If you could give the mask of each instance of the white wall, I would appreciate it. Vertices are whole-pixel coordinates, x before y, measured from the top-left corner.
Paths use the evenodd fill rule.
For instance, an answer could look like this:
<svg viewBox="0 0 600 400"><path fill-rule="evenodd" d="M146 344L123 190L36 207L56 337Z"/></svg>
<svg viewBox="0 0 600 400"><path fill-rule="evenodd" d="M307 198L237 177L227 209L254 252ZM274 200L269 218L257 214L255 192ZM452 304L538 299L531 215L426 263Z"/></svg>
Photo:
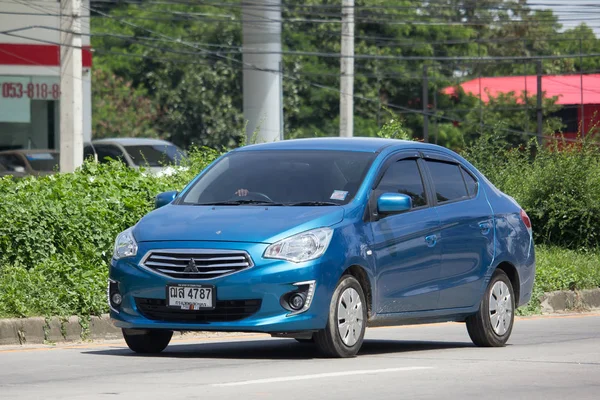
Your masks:
<svg viewBox="0 0 600 400"><path fill-rule="evenodd" d="M38 26L41 28L23 30L16 32L12 35L0 34L0 44L23 44L60 45L60 0L0 0L0 10L4 13L0 14L0 31ZM4 65L0 64L0 77L41 76L47 76L60 77L60 70L59 66ZM34 129L42 135L41 127L30 124L8 124L0 121L0 144L4 144L8 141L18 143L26 143L30 131ZM91 97L91 71L87 67L83 72L83 115L84 121L83 128L84 142L91 141L91 127L92 106ZM90 46L90 37L84 34L89 33L89 0L83 0L82 38L84 46ZM58 147L59 141L59 129L55 129L56 134L55 143ZM18 138L8 138L8 135L18 135ZM55 109L59 110L59 101ZM36 114L32 112L32 121ZM59 126L58 118L55 125ZM47 136L43 142L47 143ZM35 145L39 147L37 139ZM39 116L45 115L40 112ZM7 14L9 12L18 14Z"/></svg>

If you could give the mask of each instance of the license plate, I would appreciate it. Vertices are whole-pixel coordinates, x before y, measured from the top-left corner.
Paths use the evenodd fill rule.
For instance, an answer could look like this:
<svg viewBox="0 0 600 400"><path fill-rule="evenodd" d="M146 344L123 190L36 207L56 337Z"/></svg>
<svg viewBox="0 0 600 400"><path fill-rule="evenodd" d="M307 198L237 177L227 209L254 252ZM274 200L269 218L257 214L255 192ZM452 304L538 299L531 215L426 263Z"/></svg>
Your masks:
<svg viewBox="0 0 600 400"><path fill-rule="evenodd" d="M210 310L215 308L215 303L216 295L214 286L204 285L182 284L176 285L167 285L167 306L169 307L186 310Z"/></svg>

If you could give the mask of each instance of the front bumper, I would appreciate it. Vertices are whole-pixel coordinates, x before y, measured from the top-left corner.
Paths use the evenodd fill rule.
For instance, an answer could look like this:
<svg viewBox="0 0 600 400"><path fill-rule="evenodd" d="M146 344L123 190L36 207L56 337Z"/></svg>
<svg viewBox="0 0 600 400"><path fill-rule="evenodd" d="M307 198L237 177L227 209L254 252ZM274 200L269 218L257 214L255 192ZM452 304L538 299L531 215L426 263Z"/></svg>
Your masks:
<svg viewBox="0 0 600 400"><path fill-rule="evenodd" d="M268 245L257 243L199 242L141 242L136 257L111 262L109 278L117 284L122 297L122 302L119 307L111 308L111 318L117 327L139 329L162 329L192 331L196 330L209 331L237 331L277 333L323 329L326 325L330 300L338 278L327 272L339 270L333 264L337 262L324 256L317 260L297 264L280 260L263 259L262 255ZM174 249L198 249L243 250L249 253L254 262L254 266L230 275L209 279L173 279L164 276L138 265L148 251L164 247ZM243 301L258 301L260 305L256 311L245 317L234 321L211 320L210 316L193 321L173 319L166 320L144 311L142 302L160 303L166 299L166 285L175 283L215 285L217 304L233 303ZM310 308L303 313L293 314L281 305L280 300L282 296L297 289L293 283L316 280L315 291Z"/></svg>

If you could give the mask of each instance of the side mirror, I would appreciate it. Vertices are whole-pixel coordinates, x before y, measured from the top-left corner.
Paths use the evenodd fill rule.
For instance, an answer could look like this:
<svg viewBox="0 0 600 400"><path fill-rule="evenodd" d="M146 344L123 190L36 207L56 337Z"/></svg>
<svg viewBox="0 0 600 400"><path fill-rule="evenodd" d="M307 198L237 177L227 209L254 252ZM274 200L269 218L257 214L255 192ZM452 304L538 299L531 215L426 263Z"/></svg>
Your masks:
<svg viewBox="0 0 600 400"><path fill-rule="evenodd" d="M158 194L155 199L155 208L157 209L166 205L170 203L174 200L178 193L177 191L168 191L170 192L166 192Z"/></svg>
<svg viewBox="0 0 600 400"><path fill-rule="evenodd" d="M388 214L397 213L409 210L412 208L412 200L410 196L404 194L394 193L384 193L380 195L377 201L377 207L378 213L383 214Z"/></svg>

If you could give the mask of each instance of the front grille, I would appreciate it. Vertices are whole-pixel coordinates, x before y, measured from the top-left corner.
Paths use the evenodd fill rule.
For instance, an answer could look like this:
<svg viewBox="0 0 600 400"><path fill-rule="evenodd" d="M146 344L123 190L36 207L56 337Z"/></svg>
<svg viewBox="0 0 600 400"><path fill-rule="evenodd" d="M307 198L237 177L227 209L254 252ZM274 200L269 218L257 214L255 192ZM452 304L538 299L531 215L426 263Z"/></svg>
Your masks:
<svg viewBox="0 0 600 400"><path fill-rule="evenodd" d="M201 323L237 321L248 317L254 314L260 309L261 303L261 299L245 300L231 300L217 301L215 309L211 310L183 310L167 307L165 300L160 299L140 298L135 299L138 310L143 316L152 320L174 322L197 322Z"/></svg>
<svg viewBox="0 0 600 400"><path fill-rule="evenodd" d="M209 279L241 271L252 266L252 261L249 255L243 251L215 250L152 250L143 260L142 265L148 268L170 277L184 279Z"/></svg>

